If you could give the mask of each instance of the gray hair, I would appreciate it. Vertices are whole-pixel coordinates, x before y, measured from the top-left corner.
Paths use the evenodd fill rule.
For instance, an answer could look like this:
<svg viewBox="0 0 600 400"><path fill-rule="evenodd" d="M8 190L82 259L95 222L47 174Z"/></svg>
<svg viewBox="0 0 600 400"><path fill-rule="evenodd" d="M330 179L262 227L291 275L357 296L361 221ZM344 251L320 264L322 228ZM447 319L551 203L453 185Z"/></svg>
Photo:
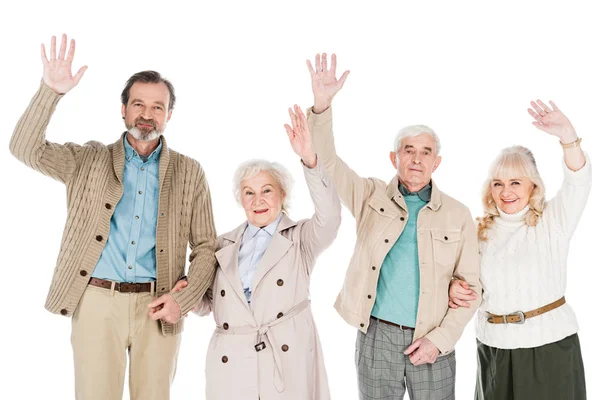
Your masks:
<svg viewBox="0 0 600 400"><path fill-rule="evenodd" d="M394 151L396 152L399 150L401 143L404 138L417 136L421 134L428 134L434 139L435 143L435 148L434 153L439 156L441 149L441 145L440 140L437 134L429 127L425 125L411 125L403 128L399 131L394 140Z"/></svg>
<svg viewBox="0 0 600 400"><path fill-rule="evenodd" d="M282 210L287 214L289 209L290 195L293 185L293 178L289 171L281 164L261 159L252 159L241 164L235 171L233 181L233 192L236 200L241 206L241 185L242 181L253 177L264 171L269 173L273 178L281 189L283 197L282 204Z"/></svg>

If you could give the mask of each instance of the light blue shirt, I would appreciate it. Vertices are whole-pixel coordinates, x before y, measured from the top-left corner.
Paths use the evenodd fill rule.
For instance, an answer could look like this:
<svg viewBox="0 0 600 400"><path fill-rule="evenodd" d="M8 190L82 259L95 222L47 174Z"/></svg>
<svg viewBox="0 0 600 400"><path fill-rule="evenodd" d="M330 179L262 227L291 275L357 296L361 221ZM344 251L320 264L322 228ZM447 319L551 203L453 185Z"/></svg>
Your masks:
<svg viewBox="0 0 600 400"><path fill-rule="evenodd" d="M156 280L156 231L159 194L159 160L162 147L162 141L150 156L142 158L131 146L124 136L125 162L123 177L123 195L115 208L110 224L110 232L105 246L92 276L97 278L121 282L146 282Z"/></svg>
<svg viewBox="0 0 600 400"><path fill-rule="evenodd" d="M405 194L404 198L408 211L408 219L402 233L386 256L382 265L378 282L376 300L371 313L374 317L401 325L412 327L416 327L416 321L420 291L420 278L417 237L417 219L419 211L428 203L429 199L425 201L421 198L421 194Z"/></svg>
<svg viewBox="0 0 600 400"><path fill-rule="evenodd" d="M242 287L249 304L251 298L252 280L258 265L270 243L273 236L282 217L281 212L276 220L263 228L257 227L249 223L242 237L238 258L238 266Z"/></svg>

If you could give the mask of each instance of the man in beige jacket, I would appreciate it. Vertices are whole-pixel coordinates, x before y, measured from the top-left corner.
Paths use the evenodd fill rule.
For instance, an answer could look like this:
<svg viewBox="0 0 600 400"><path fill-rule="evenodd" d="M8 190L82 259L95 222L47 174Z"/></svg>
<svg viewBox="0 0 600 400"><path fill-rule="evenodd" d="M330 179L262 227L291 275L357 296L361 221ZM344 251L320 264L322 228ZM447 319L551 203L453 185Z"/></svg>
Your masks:
<svg viewBox="0 0 600 400"><path fill-rule="evenodd" d="M164 400L169 398L170 385L174 376L183 322L180 318L197 304L214 278L216 238L208 185L202 167L194 160L169 149L162 133L172 113L175 97L172 84L155 71L145 71L132 75L123 90L121 111L127 130L115 143L107 146L98 142L57 144L45 140L46 128L57 104L63 96L78 84L87 67L83 67L74 75L70 72L76 43L72 40L67 54L67 37L63 35L58 57L56 53L56 37L52 38L50 58L42 44L43 82L16 127L10 143L11 153L27 166L66 184L68 213L59 255L46 304L48 311L72 317L72 344L74 353L76 398L88 400L121 399L128 354L130 399ZM187 288L169 295L170 290L184 274L187 242L191 249Z"/></svg>
<svg viewBox="0 0 600 400"><path fill-rule="evenodd" d="M467 281L477 295L476 303L480 302L479 261L477 240L474 224L468 208L440 191L430 177L441 162L439 139L433 130L423 125L405 127L399 132L389 156L396 173L389 184L374 178L362 178L342 161L336 153L333 136L331 102L346 80L349 70L336 79L336 59L334 54L328 69L326 54L316 56L314 68L308 60L315 103L308 115L315 150L333 181L342 202L356 219L357 229L356 245L344 283L335 305L336 309L347 322L358 329L356 362L361 399L402 399L407 388L411 399L454 399L455 373L454 347L477 307L453 309L448 307L448 288L453 275Z"/></svg>

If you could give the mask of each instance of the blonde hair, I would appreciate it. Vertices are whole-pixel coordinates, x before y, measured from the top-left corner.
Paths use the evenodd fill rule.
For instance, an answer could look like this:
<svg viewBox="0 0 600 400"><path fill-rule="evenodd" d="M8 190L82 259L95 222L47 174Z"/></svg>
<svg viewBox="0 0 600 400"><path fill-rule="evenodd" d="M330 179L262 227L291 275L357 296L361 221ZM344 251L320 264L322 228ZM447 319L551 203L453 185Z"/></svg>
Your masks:
<svg viewBox="0 0 600 400"><path fill-rule="evenodd" d="M260 159L252 159L241 164L234 173L233 184L233 192L236 200L241 206L241 185L242 181L253 177L264 171L269 173L276 182L282 193L282 211L287 214L289 213L290 203L289 205L290 198L289 193L291 192L293 184L293 179L290 173L285 167L278 163Z"/></svg>
<svg viewBox="0 0 600 400"><path fill-rule="evenodd" d="M500 215L492 195L492 181L495 179L506 180L518 178L527 178L531 180L534 186L532 193L529 200L529 209L524 218L527 226L535 226L538 222L542 214L546 204L545 197L545 187L538 171L535 159L532 153L528 148L521 146L512 146L502 150L499 156L495 159L490 168L488 176L483 186L482 197L484 212L483 217L477 218L478 224L477 231L479 240L488 241L487 231L494 223L494 219Z"/></svg>

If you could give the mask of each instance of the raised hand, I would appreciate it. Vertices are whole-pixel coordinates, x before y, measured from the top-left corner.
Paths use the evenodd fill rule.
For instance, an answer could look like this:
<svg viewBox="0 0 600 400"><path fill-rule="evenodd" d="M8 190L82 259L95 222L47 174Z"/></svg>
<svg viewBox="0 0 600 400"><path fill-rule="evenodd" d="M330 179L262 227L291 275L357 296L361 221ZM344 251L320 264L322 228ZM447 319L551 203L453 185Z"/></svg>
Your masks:
<svg viewBox="0 0 600 400"><path fill-rule="evenodd" d="M312 147L312 143L307 120L305 115L298 105L294 105L294 110L291 108L288 109L292 125L285 124L284 126L287 132L290 142L295 153L302 158L305 165L309 168L315 168L317 161L317 157Z"/></svg>
<svg viewBox="0 0 600 400"><path fill-rule="evenodd" d="M78 84L88 66L81 67L73 77L71 69L75 51L75 40L71 39L68 54L65 55L67 46L67 37L63 33L58 58L56 55L56 36L52 37L51 41L50 58L47 59L45 45L41 44L41 56L44 68L43 75L43 79L46 84L58 94L65 94Z"/></svg>
<svg viewBox="0 0 600 400"><path fill-rule="evenodd" d="M557 106L551 101L549 103L552 108L548 107L545 103L538 99L536 102L532 101L530 103L533 108L528 108L529 114L535 119L532 123L535 127L551 135L558 137L562 143L569 143L577 140L577 135L573 126L569 120Z"/></svg>
<svg viewBox="0 0 600 400"><path fill-rule="evenodd" d="M331 66L328 70L327 54L324 53L315 55L315 66L314 68L309 60L305 60L311 75L312 83L312 87L314 98L314 105L313 109L315 113L320 113L324 111L330 106L334 96L343 86L347 77L350 72L349 70L345 71L339 79L336 78L337 59L334 53L331 57Z"/></svg>

